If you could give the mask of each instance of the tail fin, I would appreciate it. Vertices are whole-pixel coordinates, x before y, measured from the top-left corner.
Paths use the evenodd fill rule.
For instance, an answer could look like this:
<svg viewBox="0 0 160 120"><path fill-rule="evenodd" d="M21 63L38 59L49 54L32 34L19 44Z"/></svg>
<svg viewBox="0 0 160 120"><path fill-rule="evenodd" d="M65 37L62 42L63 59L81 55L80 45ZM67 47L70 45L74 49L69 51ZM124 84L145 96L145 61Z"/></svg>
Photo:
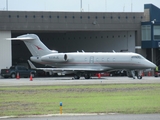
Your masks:
<svg viewBox="0 0 160 120"><path fill-rule="evenodd" d="M38 36L34 34L27 34L19 36L16 38L12 38L12 40L20 40L24 41L24 42L29 50L33 56L41 56L46 55L51 53L55 53L53 52L57 53L57 51L52 51L45 46L40 40Z"/></svg>

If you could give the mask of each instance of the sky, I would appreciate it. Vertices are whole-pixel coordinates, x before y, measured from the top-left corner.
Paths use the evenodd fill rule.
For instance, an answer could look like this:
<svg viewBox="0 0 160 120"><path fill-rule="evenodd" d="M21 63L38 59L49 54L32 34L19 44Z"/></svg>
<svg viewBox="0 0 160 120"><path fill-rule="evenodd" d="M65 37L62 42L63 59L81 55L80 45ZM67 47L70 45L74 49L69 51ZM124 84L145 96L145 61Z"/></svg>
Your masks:
<svg viewBox="0 0 160 120"><path fill-rule="evenodd" d="M67 11L76 12L80 11L89 12L144 12L144 4L153 4L158 7L160 8L160 0L5 0L0 0L0 10L6 10L8 9L10 11ZM81 1L82 1L82 10L81 7ZM6 4L7 3L9 4Z"/></svg>

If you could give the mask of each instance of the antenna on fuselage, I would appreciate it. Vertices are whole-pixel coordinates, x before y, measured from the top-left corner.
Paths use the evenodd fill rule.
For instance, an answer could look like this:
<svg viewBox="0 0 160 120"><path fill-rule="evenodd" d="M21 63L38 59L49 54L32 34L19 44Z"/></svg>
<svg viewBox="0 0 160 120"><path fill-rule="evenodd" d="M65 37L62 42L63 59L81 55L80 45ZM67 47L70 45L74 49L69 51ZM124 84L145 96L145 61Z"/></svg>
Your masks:
<svg viewBox="0 0 160 120"><path fill-rule="evenodd" d="M82 51L84 53L85 53L83 49Z"/></svg>
<svg viewBox="0 0 160 120"><path fill-rule="evenodd" d="M113 50L112 49L113 53L117 53Z"/></svg>

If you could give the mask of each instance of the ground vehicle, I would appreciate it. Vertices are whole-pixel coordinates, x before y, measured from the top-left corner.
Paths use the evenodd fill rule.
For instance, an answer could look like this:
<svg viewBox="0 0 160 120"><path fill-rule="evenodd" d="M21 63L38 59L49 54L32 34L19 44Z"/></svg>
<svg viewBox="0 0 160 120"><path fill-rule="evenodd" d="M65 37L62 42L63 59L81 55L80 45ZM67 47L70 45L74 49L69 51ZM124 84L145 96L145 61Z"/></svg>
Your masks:
<svg viewBox="0 0 160 120"><path fill-rule="evenodd" d="M29 77L31 74L33 78L34 76L35 78L36 72L37 71L30 69L25 68L27 67L21 66L12 66L8 69L1 69L1 76L5 78L12 77L10 78L15 78L17 75L18 73L20 77Z"/></svg>

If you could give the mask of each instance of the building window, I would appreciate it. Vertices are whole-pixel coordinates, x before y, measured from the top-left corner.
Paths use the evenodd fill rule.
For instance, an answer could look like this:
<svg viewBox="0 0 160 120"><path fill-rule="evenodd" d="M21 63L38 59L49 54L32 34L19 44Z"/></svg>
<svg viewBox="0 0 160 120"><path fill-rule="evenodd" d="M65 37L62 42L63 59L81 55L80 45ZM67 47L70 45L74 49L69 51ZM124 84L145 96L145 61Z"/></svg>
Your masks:
<svg viewBox="0 0 160 120"><path fill-rule="evenodd" d="M111 20L113 18L111 15Z"/></svg>
<svg viewBox="0 0 160 120"><path fill-rule="evenodd" d="M82 19L82 16L79 17Z"/></svg>
<svg viewBox="0 0 160 120"><path fill-rule="evenodd" d="M17 18L19 18L19 15L17 15Z"/></svg>
<svg viewBox="0 0 160 120"><path fill-rule="evenodd" d="M103 16L103 19L105 19L105 16Z"/></svg>
<svg viewBox="0 0 160 120"><path fill-rule="evenodd" d="M126 16L126 19L128 19L128 16Z"/></svg>
<svg viewBox="0 0 160 120"><path fill-rule="evenodd" d="M95 18L97 19L99 17L96 16Z"/></svg>
<svg viewBox="0 0 160 120"><path fill-rule="evenodd" d="M35 16L34 14L33 18L37 17Z"/></svg>
<svg viewBox="0 0 160 120"><path fill-rule="evenodd" d="M117 18L120 19L120 16Z"/></svg>
<svg viewBox="0 0 160 120"><path fill-rule="evenodd" d="M67 18L67 16L64 17Z"/></svg>
<svg viewBox="0 0 160 120"><path fill-rule="evenodd" d="M88 19L90 19L90 16L88 16Z"/></svg>
<svg viewBox="0 0 160 120"><path fill-rule="evenodd" d="M142 41L147 41L151 40L151 25L143 25L141 26L141 30L142 36L141 34L142 37Z"/></svg>
<svg viewBox="0 0 160 120"><path fill-rule="evenodd" d="M73 20L75 17L76 16L72 16Z"/></svg>
<svg viewBox="0 0 160 120"><path fill-rule="evenodd" d="M11 15L7 16L10 18L11 18Z"/></svg>
<svg viewBox="0 0 160 120"><path fill-rule="evenodd" d="M49 17L50 18L52 18L51 14Z"/></svg>
<svg viewBox="0 0 160 120"><path fill-rule="evenodd" d="M153 36L154 40L160 40L160 25L157 25L153 27Z"/></svg>
<svg viewBox="0 0 160 120"><path fill-rule="evenodd" d="M40 17L43 18L43 15Z"/></svg>
<svg viewBox="0 0 160 120"><path fill-rule="evenodd" d="M27 18L27 15L25 15L25 18Z"/></svg>
<svg viewBox="0 0 160 120"><path fill-rule="evenodd" d="M56 17L59 18L59 16Z"/></svg>
<svg viewBox="0 0 160 120"><path fill-rule="evenodd" d="M133 19L135 19L135 16L133 16Z"/></svg>

